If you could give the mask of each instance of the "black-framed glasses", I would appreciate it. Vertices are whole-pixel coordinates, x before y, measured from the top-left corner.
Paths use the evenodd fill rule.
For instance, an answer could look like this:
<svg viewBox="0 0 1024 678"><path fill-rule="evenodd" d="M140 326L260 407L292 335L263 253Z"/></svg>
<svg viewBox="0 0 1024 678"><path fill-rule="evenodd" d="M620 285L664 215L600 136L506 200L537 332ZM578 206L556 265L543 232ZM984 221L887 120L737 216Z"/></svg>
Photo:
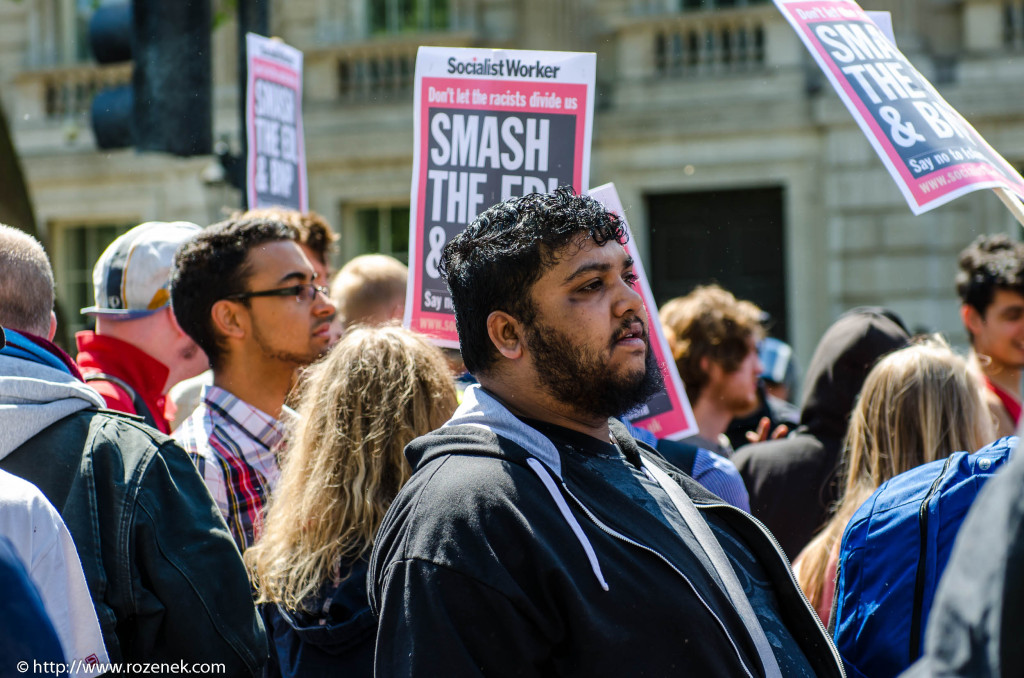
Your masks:
<svg viewBox="0 0 1024 678"><path fill-rule="evenodd" d="M317 292L329 298L329 288L311 283L304 283L288 287L276 289L240 293L224 297L224 299L241 300L256 297L295 296L297 301L301 303L310 302L315 300Z"/></svg>

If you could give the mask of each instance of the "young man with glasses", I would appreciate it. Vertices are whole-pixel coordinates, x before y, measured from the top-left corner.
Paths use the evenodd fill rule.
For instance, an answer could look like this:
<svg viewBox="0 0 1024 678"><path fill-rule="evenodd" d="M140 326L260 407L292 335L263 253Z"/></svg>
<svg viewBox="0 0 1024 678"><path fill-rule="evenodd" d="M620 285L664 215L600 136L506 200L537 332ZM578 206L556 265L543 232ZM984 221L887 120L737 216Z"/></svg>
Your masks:
<svg viewBox="0 0 1024 678"><path fill-rule="evenodd" d="M259 218L280 221L293 228L296 234L296 241L316 272L318 283L325 286L332 276L331 259L338 236L322 216L312 211L305 212L279 207L269 207L236 212L229 218L236 220ZM167 398L173 403L167 408L174 411L170 419L170 430L174 430L189 417L198 405L203 387L212 383L212 371L207 370L195 377L182 381L168 391ZM339 340L343 330L339 312L331 323L331 346Z"/></svg>
<svg viewBox="0 0 1024 678"><path fill-rule="evenodd" d="M277 453L284 436L285 400L298 368L314 362L330 347L330 321L336 311L313 267L296 242L292 227L271 218L238 218L209 227L177 251L171 285L172 307L180 325L206 353L213 369L213 384L204 390L199 408L173 434L191 455L224 516L241 551L250 546L258 535L261 511L279 476Z"/></svg>

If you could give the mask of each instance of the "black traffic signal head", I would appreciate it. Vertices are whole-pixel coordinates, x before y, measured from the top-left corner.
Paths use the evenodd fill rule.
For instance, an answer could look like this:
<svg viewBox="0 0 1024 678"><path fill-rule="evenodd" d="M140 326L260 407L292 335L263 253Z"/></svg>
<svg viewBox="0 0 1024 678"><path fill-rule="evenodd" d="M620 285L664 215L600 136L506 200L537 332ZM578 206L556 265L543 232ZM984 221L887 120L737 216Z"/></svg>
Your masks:
<svg viewBox="0 0 1024 678"><path fill-rule="evenodd" d="M90 22L90 40L94 55L102 63L133 59L132 86L99 92L92 105L93 127L98 147L105 148L134 146L141 151L160 151L182 156L208 154L212 151L211 60L211 21L210 0L132 0L131 4L100 6Z"/></svg>

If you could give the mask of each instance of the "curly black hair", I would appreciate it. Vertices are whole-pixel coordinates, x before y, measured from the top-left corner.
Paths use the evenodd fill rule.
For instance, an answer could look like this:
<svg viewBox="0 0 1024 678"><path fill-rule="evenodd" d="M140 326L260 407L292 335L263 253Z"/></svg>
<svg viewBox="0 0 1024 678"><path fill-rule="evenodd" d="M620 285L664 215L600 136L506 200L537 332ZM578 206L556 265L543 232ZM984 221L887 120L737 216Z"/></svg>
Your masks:
<svg viewBox="0 0 1024 678"><path fill-rule="evenodd" d="M295 229L279 220L267 218L233 218L210 226L182 245L176 253L172 270L170 284L172 310L180 326L205 352L212 366L216 368L222 355L222 347L213 325L211 314L213 305L220 299L245 292L250 272L246 264L248 253L256 247L265 243L288 240L293 242L297 236Z"/></svg>
<svg viewBox="0 0 1024 678"><path fill-rule="evenodd" d="M606 210L600 202L588 196L576 195L571 187L563 186L548 194L536 193L504 201L484 211L465 229L444 246L439 268L452 296L461 351L467 369L473 374L486 374L500 356L488 336L487 318L493 311L502 310L528 326L534 321L536 310L531 293L533 284L565 254L565 248L573 243L580 249L589 239L600 246L612 240L624 244L627 238L625 227L617 215Z"/></svg>
<svg viewBox="0 0 1024 678"><path fill-rule="evenodd" d="M1024 244L1012 240L1005 234L981 235L959 254L959 271L956 277L957 291L963 303L972 307L983 316L992 302L997 289L1004 289L1024 295Z"/></svg>

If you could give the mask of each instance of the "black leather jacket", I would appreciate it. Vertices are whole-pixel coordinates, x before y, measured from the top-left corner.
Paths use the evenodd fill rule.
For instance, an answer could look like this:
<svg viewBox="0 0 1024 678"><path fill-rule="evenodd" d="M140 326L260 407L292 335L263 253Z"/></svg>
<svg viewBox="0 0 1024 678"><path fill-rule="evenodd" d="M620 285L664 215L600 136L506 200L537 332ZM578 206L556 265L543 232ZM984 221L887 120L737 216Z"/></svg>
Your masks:
<svg viewBox="0 0 1024 678"><path fill-rule="evenodd" d="M88 408L66 417L44 429L0 461L0 467L37 485L61 514L75 541L111 661L147 662L224 663L226 675L259 675L267 654L267 638L254 605L242 559L204 483L186 453L174 441L130 415Z"/></svg>

